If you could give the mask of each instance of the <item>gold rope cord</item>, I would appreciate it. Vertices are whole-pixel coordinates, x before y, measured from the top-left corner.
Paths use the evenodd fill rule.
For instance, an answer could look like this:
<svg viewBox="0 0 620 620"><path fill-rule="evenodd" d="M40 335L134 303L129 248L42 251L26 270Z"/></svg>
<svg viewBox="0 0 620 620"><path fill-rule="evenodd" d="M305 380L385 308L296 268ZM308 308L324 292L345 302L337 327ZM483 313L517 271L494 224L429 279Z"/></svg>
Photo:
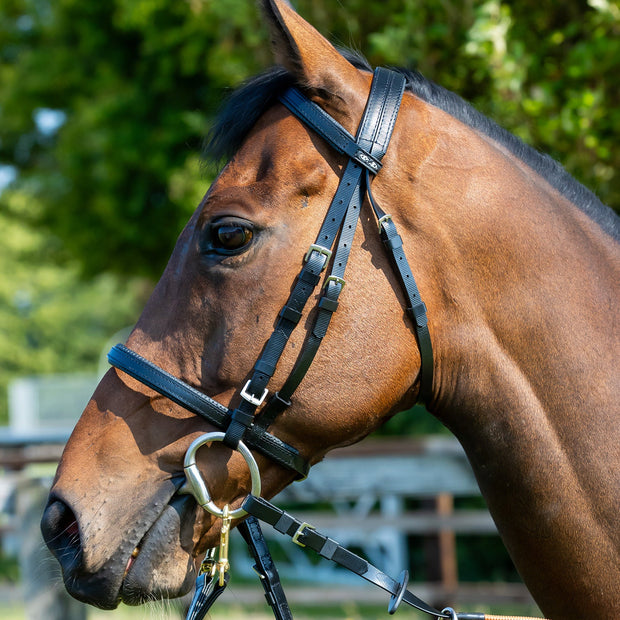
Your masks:
<svg viewBox="0 0 620 620"><path fill-rule="evenodd" d="M545 619L540 619L536 618L536 619L530 617L516 616L507 616L493 615L489 615L485 614L485 620L547 620Z"/></svg>

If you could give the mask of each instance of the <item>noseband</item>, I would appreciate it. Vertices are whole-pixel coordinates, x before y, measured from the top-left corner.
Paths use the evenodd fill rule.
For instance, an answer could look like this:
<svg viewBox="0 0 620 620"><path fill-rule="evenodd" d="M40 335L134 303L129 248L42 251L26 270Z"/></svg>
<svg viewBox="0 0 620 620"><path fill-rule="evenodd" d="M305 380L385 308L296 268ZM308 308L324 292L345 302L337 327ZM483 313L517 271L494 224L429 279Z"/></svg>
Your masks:
<svg viewBox="0 0 620 620"><path fill-rule="evenodd" d="M379 172L394 128L405 86L405 78L399 73L379 67L375 71L366 108L355 138L321 108L296 88L289 88L279 99L296 117L327 141L335 150L348 156L349 160L315 242L307 250L303 265L292 291L277 320L275 328L254 368L252 376L240 392L241 400L237 408L232 411L121 344L114 346L108 354L109 363L224 431L223 443L234 449L242 442L281 465L294 471L302 478L307 475L310 466L295 449L266 431L277 416L291 405L291 398L310 366L326 333L345 283L344 275L363 200L367 195L377 218L380 236L403 288L421 356L419 400L424 401L430 396L432 386L433 356L425 307L404 253L402 240L391 217L378 206L371 193L371 177ZM280 390L275 392L259 412L269 392L267 387L290 336L302 317L303 309L331 262L331 270L325 278L313 327L290 375Z"/></svg>

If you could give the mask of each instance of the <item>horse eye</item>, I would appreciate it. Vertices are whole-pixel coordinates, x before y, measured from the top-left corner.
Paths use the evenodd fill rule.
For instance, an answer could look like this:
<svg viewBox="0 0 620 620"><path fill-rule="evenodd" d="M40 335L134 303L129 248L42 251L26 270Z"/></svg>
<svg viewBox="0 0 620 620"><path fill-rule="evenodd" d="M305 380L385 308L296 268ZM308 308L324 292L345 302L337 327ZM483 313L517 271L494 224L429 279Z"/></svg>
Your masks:
<svg viewBox="0 0 620 620"><path fill-rule="evenodd" d="M240 222L223 221L212 224L211 244L213 249L225 253L236 253L246 248L251 242L253 238L253 229L247 224Z"/></svg>

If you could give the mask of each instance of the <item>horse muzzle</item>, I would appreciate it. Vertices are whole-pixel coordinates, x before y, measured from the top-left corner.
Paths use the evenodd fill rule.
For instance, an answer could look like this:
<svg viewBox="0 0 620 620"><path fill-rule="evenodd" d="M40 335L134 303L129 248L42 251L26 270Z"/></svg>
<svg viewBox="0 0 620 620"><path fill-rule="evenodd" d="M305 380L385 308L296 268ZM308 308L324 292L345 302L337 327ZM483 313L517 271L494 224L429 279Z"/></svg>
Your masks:
<svg viewBox="0 0 620 620"><path fill-rule="evenodd" d="M190 497L173 496L160 513L140 521L123 535L117 548L95 559L93 549L102 545L95 534L116 524L96 525L80 519L67 501L52 493L42 518L41 529L46 544L61 566L66 589L74 598L102 609L114 609L122 602L129 605L137 605L158 599L182 596L191 590L196 576L192 551L191 531L186 533L182 523L192 523L196 505Z"/></svg>

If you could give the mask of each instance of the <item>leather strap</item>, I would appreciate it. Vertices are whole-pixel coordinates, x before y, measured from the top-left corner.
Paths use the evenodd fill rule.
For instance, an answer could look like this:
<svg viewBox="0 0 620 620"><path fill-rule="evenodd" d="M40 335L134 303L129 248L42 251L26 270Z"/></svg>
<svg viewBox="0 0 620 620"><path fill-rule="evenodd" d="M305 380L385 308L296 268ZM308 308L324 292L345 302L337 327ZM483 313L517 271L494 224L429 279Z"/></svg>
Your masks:
<svg viewBox="0 0 620 620"><path fill-rule="evenodd" d="M281 311L276 326L261 355L254 367L254 371L247 387L246 391L257 399L261 397L274 373L278 362L291 335L300 320L307 301L314 291L328 260L336 236L342 225L347 209L360 182L361 170L357 164L350 162L347 166L315 242L307 254L307 260L297 279L296 284L287 302ZM227 432L228 439L224 441L232 448L236 447L254 421L254 415L259 405L244 398L232 415L233 422Z"/></svg>
<svg viewBox="0 0 620 620"><path fill-rule="evenodd" d="M325 336L332 317L338 306L338 299L345 285L344 275L360 213L363 195L362 188L358 185L358 190L351 200L341 233L331 272L327 279L323 289L323 293L318 304L318 309L314 324L292 371L284 384L280 389L270 400L265 408L256 418L256 424L266 429L280 413L290 406L292 395L303 379L312 363Z"/></svg>
<svg viewBox="0 0 620 620"><path fill-rule="evenodd" d="M108 354L108 361L114 366L195 414L200 416L218 428L227 428L230 411L218 402L178 379L123 345L117 343ZM297 450L262 429L257 429L256 432L249 432L245 439L247 445L285 467L297 472L301 478L306 478L310 466L299 454Z"/></svg>
<svg viewBox="0 0 620 620"><path fill-rule="evenodd" d="M279 532L292 538L295 543L310 548L326 559L333 561L358 575L389 593L394 601L399 597L401 601L432 616L443 618L449 617L426 603L405 588L407 584L393 579L360 557L340 545L334 540L319 532L310 525L302 522L264 499L249 495L242 504L242 508L247 512L258 519L271 525Z"/></svg>
<svg viewBox="0 0 620 620"><path fill-rule="evenodd" d="M381 160L386 153L399 110L405 83L400 74L379 68L375 73L365 112L358 131L357 143L374 158ZM270 400L258 417L255 423L266 428L291 404L291 398L315 358L332 316L338 307L338 298L344 284L337 286L332 281L321 298L313 330L308 338L292 372L282 387ZM420 379L421 383L419 400L424 400L431 396L433 365L432 348L426 320L426 308L420 299L418 289L402 247L402 242L390 217L389 240L383 239L384 234L381 226L382 239L392 259L393 267L397 270L409 304L408 310L414 323L414 328L421 353ZM329 141L334 124L340 127L333 119L323 128L323 116L327 116L320 108L309 102L301 105L301 99L297 99L295 105L289 103L287 107ZM349 213L342 230L338 252L333 263L332 276L343 279L355 228L351 226ZM365 167L365 185L360 196L360 205L366 192L375 211L385 215L375 202L370 189L370 176L373 171L371 167ZM401 240L396 251L390 244L395 237ZM308 107L317 109L314 115L309 112ZM343 128L337 135L348 134Z"/></svg>
<svg viewBox="0 0 620 620"><path fill-rule="evenodd" d="M420 375L420 387L418 400L423 403L427 403L432 395L433 369L433 354L432 345L428 328L427 309L421 298L417 285L404 251L402 240L391 217L382 210L375 200L371 190L370 178L367 174L367 193L374 212L379 223L380 233L383 244L391 259L392 266L398 275L407 301L407 311L412 321L417 340L421 358Z"/></svg>
<svg viewBox="0 0 620 620"><path fill-rule="evenodd" d="M353 136L330 116L319 106L312 103L296 88L292 86L279 99L290 111L307 125L329 142L332 147L339 152L347 155L351 159L376 174L382 167L381 162L363 147Z"/></svg>
<svg viewBox="0 0 620 620"><path fill-rule="evenodd" d="M331 250L337 231L341 231L338 250L327 282L336 298L342 288L343 278L356 226L350 221L354 216L356 225L363 197L362 190L366 174L379 172L379 162L385 154L393 131L404 89L405 79L401 74L379 67L375 72L365 110L355 139L337 122L295 88L288 89L280 99L285 106L339 151L348 154L350 158L317 238L311 254ZM275 372L276 365L297 322L287 330L279 329L284 317L281 311L279 322L254 369L254 373L245 389L254 397L243 400L233 414L224 441L230 448L235 448L255 421L255 413L266 391L268 382ZM290 402L290 396L302 380L315 356L337 303L327 297L318 313L314 328L289 379L270 410L258 425L264 429L281 410L279 403ZM350 214L348 223L342 224L344 211ZM295 290L284 309L291 308ZM302 309L312 290L308 290L303 300ZM295 316L298 321L302 314L300 308ZM340 288L336 294L334 284L338 282Z"/></svg>
<svg viewBox="0 0 620 620"><path fill-rule="evenodd" d="M194 594L186 616L186 620L203 620L210 609L217 599L224 591L229 581L230 577L228 571L225 575L224 585L219 585L219 573L211 577L205 573L199 575L196 581Z"/></svg>
<svg viewBox="0 0 620 620"><path fill-rule="evenodd" d="M265 592L265 597L274 614L276 620L292 620L293 616L289 607L277 570L262 532L259 521L254 517L250 516L236 527L244 539L255 562L254 570L259 574L260 580Z"/></svg>

